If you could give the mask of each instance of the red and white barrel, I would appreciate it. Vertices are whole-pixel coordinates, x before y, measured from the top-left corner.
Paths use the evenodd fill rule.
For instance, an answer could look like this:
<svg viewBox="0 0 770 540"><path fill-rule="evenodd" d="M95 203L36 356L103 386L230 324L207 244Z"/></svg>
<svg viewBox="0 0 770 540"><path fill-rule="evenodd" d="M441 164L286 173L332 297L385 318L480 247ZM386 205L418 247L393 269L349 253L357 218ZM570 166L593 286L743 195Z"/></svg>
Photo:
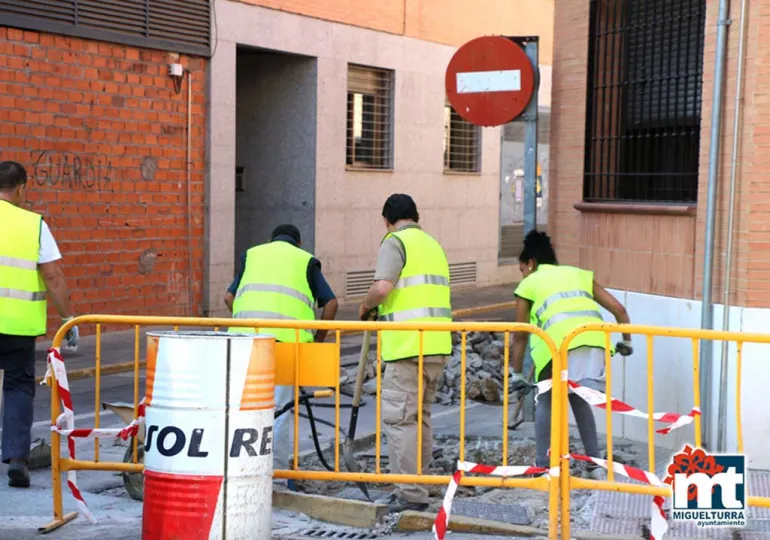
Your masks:
<svg viewBox="0 0 770 540"><path fill-rule="evenodd" d="M274 407L274 338L260 335L241 335L218 332L159 332L148 335L145 457L142 540L209 540L270 539L272 526L272 481L273 467L272 438Z"/></svg>

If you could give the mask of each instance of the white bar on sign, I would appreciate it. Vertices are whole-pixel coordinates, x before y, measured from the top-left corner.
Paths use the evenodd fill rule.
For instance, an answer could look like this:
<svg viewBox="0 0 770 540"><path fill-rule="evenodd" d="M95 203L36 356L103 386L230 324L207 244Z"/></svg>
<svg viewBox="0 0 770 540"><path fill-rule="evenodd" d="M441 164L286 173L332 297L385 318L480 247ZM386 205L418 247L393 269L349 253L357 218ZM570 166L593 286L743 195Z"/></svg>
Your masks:
<svg viewBox="0 0 770 540"><path fill-rule="evenodd" d="M459 94L468 93L477 93L496 92L521 91L521 70L506 70L504 71L488 71L457 73L456 80L457 91Z"/></svg>

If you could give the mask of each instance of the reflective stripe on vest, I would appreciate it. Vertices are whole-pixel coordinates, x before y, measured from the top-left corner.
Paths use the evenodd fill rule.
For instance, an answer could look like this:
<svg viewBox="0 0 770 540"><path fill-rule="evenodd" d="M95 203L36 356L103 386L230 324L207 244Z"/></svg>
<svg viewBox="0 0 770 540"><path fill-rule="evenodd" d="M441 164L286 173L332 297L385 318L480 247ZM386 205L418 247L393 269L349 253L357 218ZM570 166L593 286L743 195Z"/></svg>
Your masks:
<svg viewBox="0 0 770 540"><path fill-rule="evenodd" d="M280 285L257 284L251 283L239 288L235 298L239 298L244 294L250 292L270 292L289 296L303 302L312 309L314 305L313 301L303 293L293 288ZM252 319L256 317L248 317Z"/></svg>
<svg viewBox="0 0 770 540"><path fill-rule="evenodd" d="M240 319L264 319L287 320L298 320L300 319L276 312L270 311L239 311L235 316L235 318Z"/></svg>
<svg viewBox="0 0 770 540"><path fill-rule="evenodd" d="M552 295L545 300L535 314L535 315L538 320L542 320L543 315L551 305L558 301L563 299L584 297L592 300L592 296L587 292L582 290L574 290L572 291L560 292Z"/></svg>
<svg viewBox="0 0 770 540"><path fill-rule="evenodd" d="M397 238L403 245L406 255L406 261L393 290L379 309L379 319L388 322L407 322L411 321L438 322L451 322L451 315L449 267L443 250L437 241L417 227L408 227L386 236L384 240L391 236ZM416 357L421 353L427 356L451 354L452 345L450 332L438 331L427 332L411 331L381 331L382 359L387 362Z"/></svg>
<svg viewBox="0 0 770 540"><path fill-rule="evenodd" d="M381 316L380 320L391 322L403 322L416 319L429 318L451 318L452 314L451 309L439 308L419 308L410 310L396 312Z"/></svg>
<svg viewBox="0 0 770 540"><path fill-rule="evenodd" d="M31 302L42 301L46 299L46 292L30 292L16 289L6 288L0 288L0 298L6 298Z"/></svg>
<svg viewBox="0 0 770 540"><path fill-rule="evenodd" d="M307 276L308 268L313 256L300 248L284 241L275 241L251 248L247 253L246 266L233 303L233 316L238 319L286 320L315 320L314 303ZM258 332L274 336L278 342L291 343L297 341L297 330L292 328L277 328L261 327ZM313 342L313 333L306 329L299 329L299 342ZM239 332L252 332L247 328L230 327L230 331Z"/></svg>
<svg viewBox="0 0 770 540"><path fill-rule="evenodd" d="M33 261L26 260L13 257L4 256L0 256L0 266L4 266L26 270L37 270L37 262Z"/></svg>
<svg viewBox="0 0 770 540"><path fill-rule="evenodd" d="M401 278L397 281L394 288L403 288L420 285L438 285L449 286L449 279L446 277L438 275L416 275L411 277Z"/></svg>
<svg viewBox="0 0 770 540"><path fill-rule="evenodd" d="M551 317L540 326L542 330L547 331L552 325L574 318L594 317L603 321L602 315L599 311L589 310L581 311L558 313Z"/></svg>
<svg viewBox="0 0 770 540"><path fill-rule="evenodd" d="M13 225L13 234L0 235L0 334L24 336L40 336L46 333L47 307L45 286L38 268L42 219L40 215L15 206L6 201L0 201L0 222Z"/></svg>

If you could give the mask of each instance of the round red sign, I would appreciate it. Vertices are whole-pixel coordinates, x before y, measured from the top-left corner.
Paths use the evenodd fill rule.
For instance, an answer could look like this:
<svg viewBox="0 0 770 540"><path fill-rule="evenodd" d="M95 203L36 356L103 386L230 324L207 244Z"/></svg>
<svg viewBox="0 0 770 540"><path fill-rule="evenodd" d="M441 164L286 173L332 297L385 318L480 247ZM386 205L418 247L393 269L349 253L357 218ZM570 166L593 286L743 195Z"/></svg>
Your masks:
<svg viewBox="0 0 770 540"><path fill-rule="evenodd" d="M484 36L468 42L458 49L450 61L446 71L446 92L451 105L460 116L472 124L489 127L502 125L515 119L524 112L535 90L535 69L522 47L509 39L499 36Z"/></svg>

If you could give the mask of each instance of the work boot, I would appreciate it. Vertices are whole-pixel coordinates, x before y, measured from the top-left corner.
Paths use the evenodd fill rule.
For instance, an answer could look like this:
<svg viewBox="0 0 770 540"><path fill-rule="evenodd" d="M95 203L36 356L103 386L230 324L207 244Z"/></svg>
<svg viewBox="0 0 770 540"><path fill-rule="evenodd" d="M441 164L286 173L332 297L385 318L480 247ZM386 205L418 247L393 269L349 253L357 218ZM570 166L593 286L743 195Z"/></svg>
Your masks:
<svg viewBox="0 0 770 540"><path fill-rule="evenodd" d="M406 511L413 511L422 512L427 510L430 504L426 503L418 503L406 501L392 494L389 498L388 502L386 503L388 507L389 513L394 514L400 513Z"/></svg>
<svg viewBox="0 0 770 540"><path fill-rule="evenodd" d="M28 488L30 485L30 476L28 468L25 461L21 460L11 460L8 469L8 475L9 479L8 484L10 487L21 488Z"/></svg>

